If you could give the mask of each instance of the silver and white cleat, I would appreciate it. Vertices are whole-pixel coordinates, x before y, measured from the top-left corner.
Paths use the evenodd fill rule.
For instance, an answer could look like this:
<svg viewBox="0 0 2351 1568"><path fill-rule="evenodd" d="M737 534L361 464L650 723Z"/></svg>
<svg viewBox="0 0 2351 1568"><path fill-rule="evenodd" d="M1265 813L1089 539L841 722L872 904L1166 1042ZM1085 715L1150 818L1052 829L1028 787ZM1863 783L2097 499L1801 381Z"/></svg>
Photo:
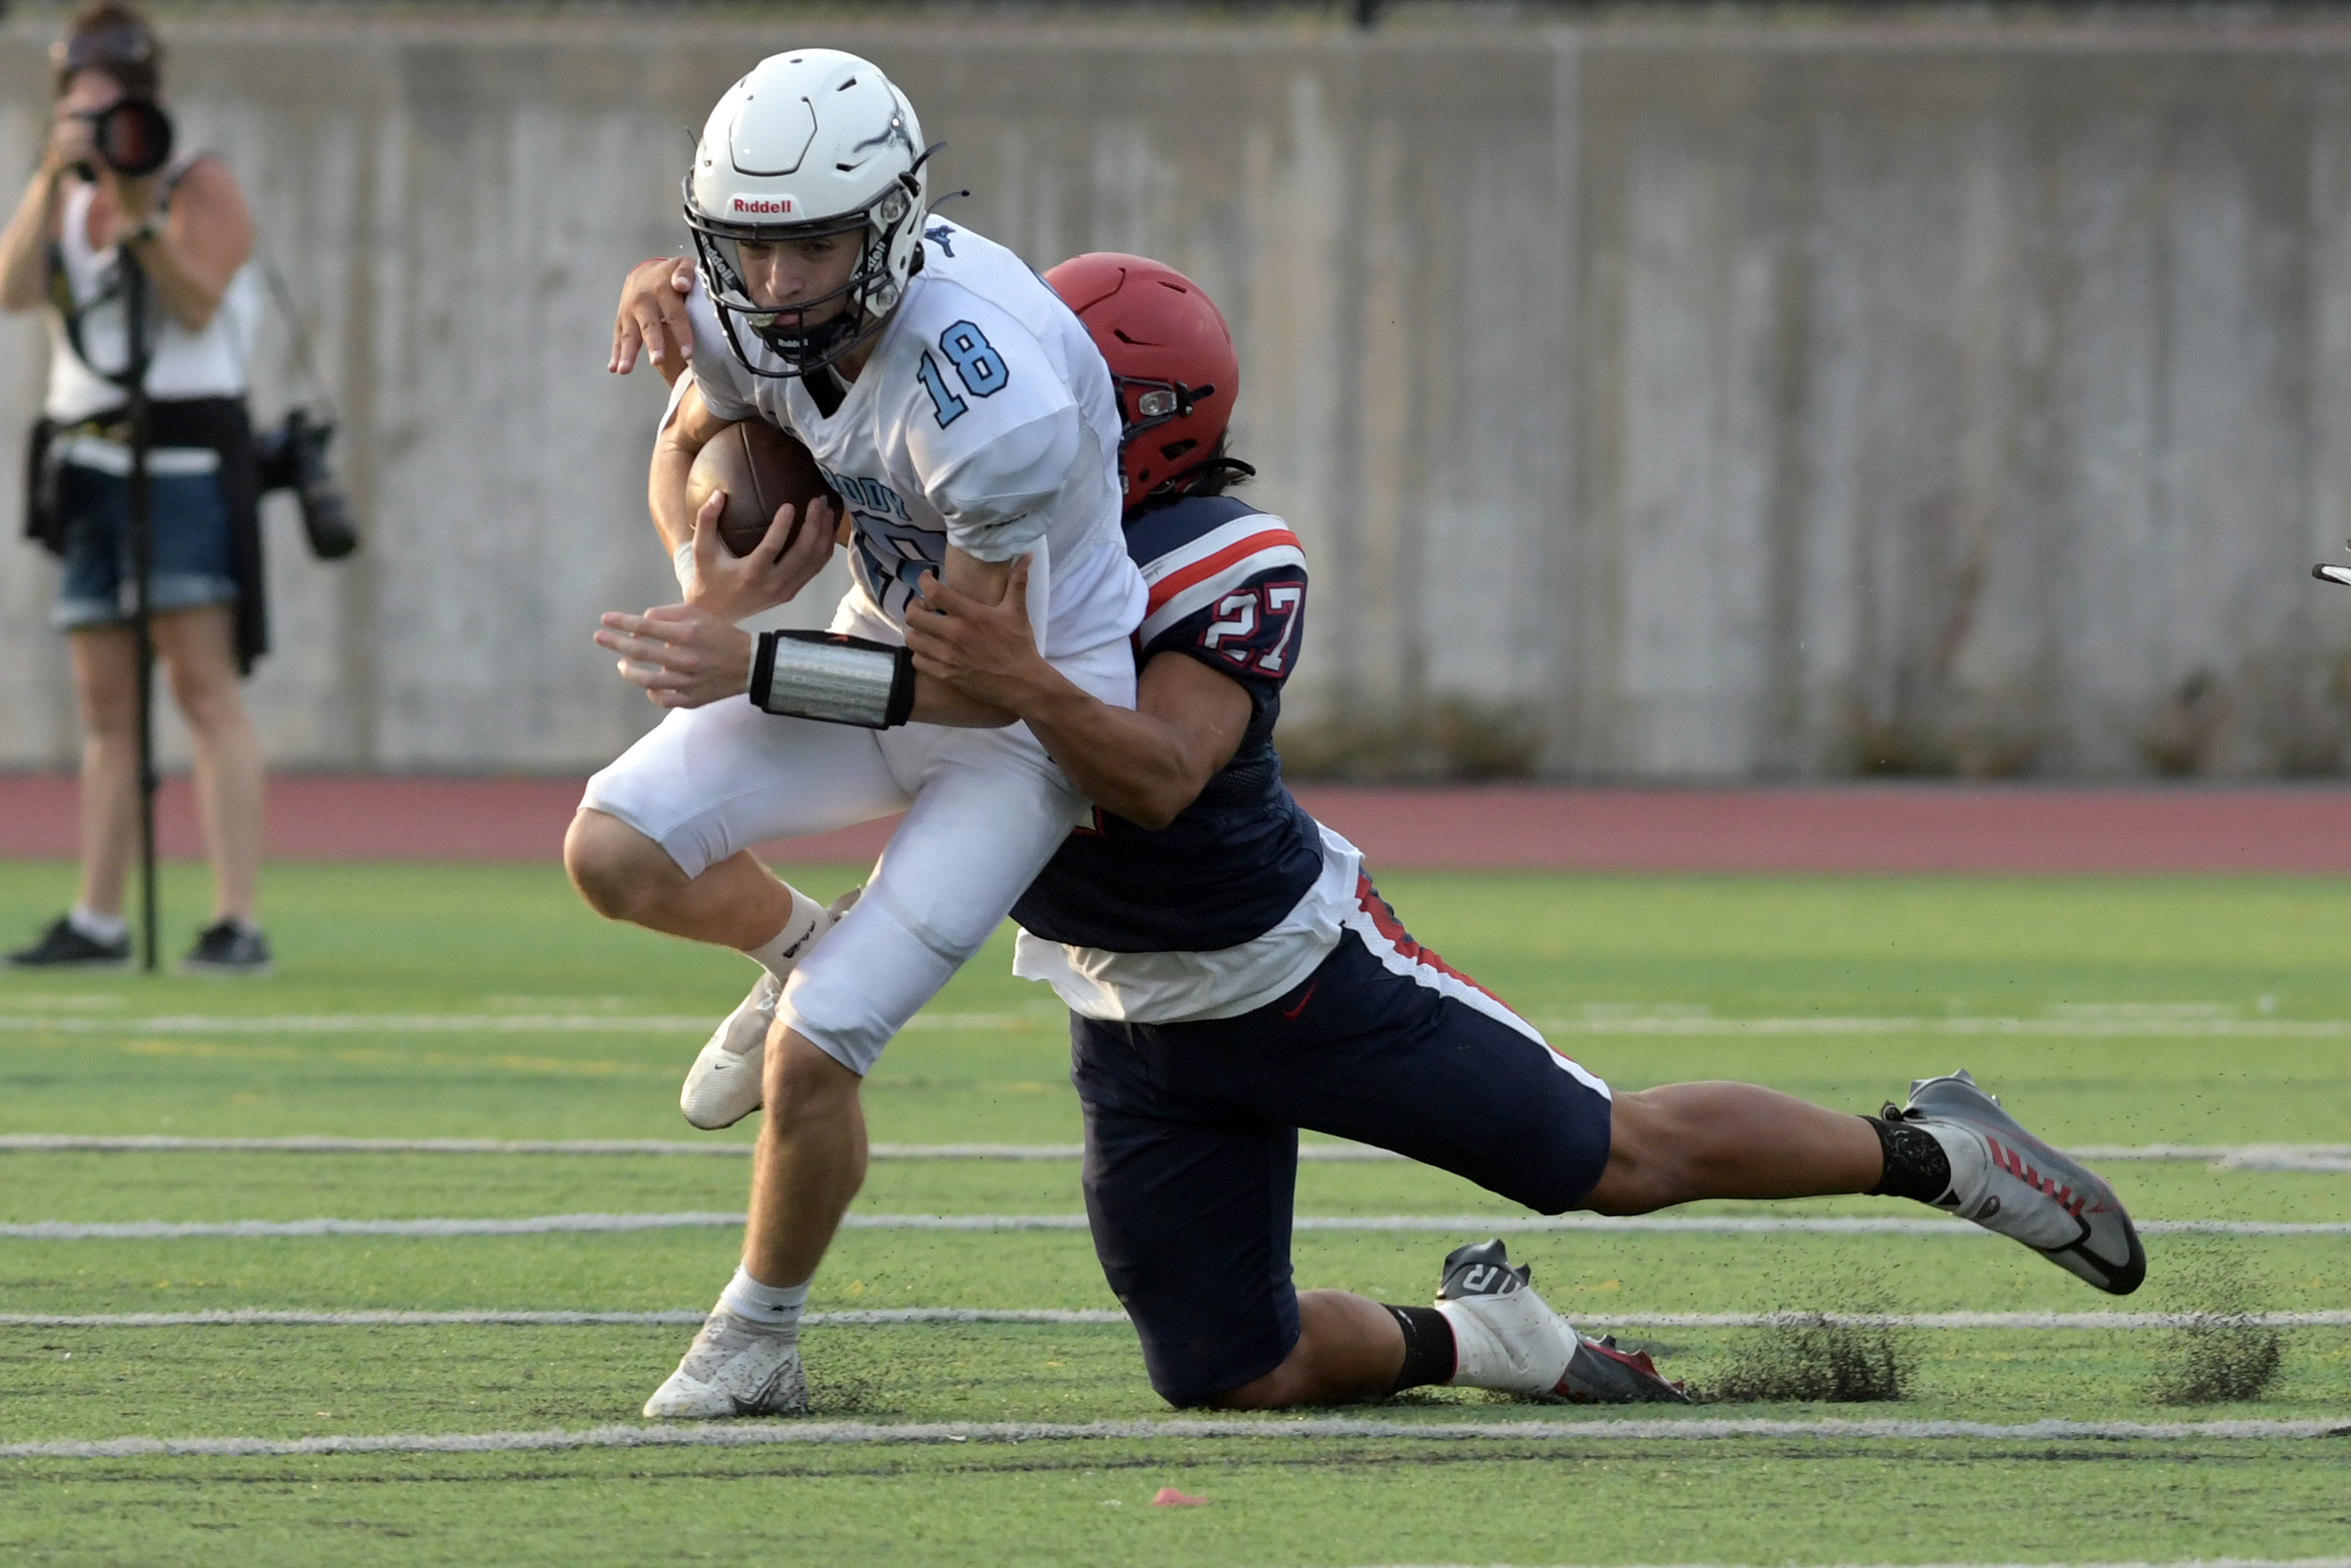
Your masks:
<svg viewBox="0 0 2351 1568"><path fill-rule="evenodd" d="M1935 1136L1951 1165L1952 1186L1937 1206L2025 1245L2109 1294L2128 1295L2139 1287L2146 1274L2146 1255L2128 1216L2110 1186L2089 1168L2029 1134L1962 1070L1947 1076L1914 1082L1907 1107L1886 1106L1885 1118L1919 1127Z"/></svg>
<svg viewBox="0 0 2351 1568"><path fill-rule="evenodd" d="M1451 1385L1492 1389L1542 1400L1579 1403L1689 1402L1681 1385L1659 1375L1646 1354L1617 1350L1613 1340L1593 1340L1580 1333L1531 1289L1530 1267L1510 1265L1503 1241L1497 1239L1462 1247L1447 1255L1437 1306L1456 1334L1457 1371Z"/></svg>
<svg viewBox="0 0 2351 1568"><path fill-rule="evenodd" d="M714 1310L678 1366L644 1404L643 1415L655 1419L719 1419L747 1416L803 1414L808 1407L806 1384L796 1335L760 1331L723 1307Z"/></svg>
<svg viewBox="0 0 2351 1568"><path fill-rule="evenodd" d="M760 1107L763 1098L764 1047L781 995L782 982L764 969L747 997L722 1020L700 1051L683 1083L680 1104L686 1120L695 1127L712 1131L730 1126Z"/></svg>
<svg viewBox="0 0 2351 1568"><path fill-rule="evenodd" d="M783 982L765 970L743 1001L723 1019L697 1055L682 1086L680 1103L686 1120L696 1128L714 1131L734 1125L763 1103L764 1047L779 1002ZM862 893L862 885L847 891L813 916L810 929L794 954L796 963L853 906Z"/></svg>

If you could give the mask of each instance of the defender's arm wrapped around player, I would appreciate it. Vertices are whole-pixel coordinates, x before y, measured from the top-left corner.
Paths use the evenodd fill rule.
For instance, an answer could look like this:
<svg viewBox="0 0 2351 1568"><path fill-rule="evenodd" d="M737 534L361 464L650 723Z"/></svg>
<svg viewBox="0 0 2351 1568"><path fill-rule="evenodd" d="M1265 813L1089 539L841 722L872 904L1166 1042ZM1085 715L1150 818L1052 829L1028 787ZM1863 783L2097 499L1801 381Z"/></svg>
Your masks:
<svg viewBox="0 0 2351 1568"><path fill-rule="evenodd" d="M1023 719L1077 788L1104 810L1150 831L1169 826L1231 760L1253 727L1276 710L1302 627L1307 583L1301 555L1286 531L1270 518L1255 552L1164 604L1159 594L1140 632L1137 706L1130 710L1102 703L1062 676L1040 653L1025 612L1026 560L1014 565L1009 593L993 606L930 580L907 618L907 637L916 672Z"/></svg>

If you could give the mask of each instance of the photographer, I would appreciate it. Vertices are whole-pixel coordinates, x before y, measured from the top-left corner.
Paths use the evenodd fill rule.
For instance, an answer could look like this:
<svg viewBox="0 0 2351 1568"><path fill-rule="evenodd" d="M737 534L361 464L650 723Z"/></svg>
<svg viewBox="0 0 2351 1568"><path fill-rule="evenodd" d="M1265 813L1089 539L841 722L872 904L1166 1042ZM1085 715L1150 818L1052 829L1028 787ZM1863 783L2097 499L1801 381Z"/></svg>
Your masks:
<svg viewBox="0 0 2351 1568"><path fill-rule="evenodd" d="M247 268L254 226L236 182L214 158L170 154L171 127L160 106L162 49L143 16L122 4L95 4L52 50L57 103L44 156L0 239L0 308L48 310L51 344L49 387L29 466L27 532L61 558L61 590L53 622L67 632L85 739L81 778L81 882L77 905L8 962L18 967L117 967L131 956L121 910L127 870L136 848L140 781L131 466L126 256L144 277L152 549L150 616L153 643L194 742L196 792L215 886L214 919L184 960L183 969L244 974L266 972L270 952L253 917L263 794L263 762L238 683L265 645L256 463L246 404L247 355L259 295Z"/></svg>

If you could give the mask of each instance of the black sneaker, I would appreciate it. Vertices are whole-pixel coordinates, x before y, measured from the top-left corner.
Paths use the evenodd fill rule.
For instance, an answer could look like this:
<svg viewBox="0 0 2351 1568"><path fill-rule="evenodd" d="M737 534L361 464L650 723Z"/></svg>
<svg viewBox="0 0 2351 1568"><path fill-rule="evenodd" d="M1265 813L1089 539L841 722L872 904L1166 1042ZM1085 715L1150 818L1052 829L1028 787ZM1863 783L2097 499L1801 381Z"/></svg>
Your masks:
<svg viewBox="0 0 2351 1568"><path fill-rule="evenodd" d="M18 968L62 968L110 969L127 967L132 956L128 933L110 943L92 938L73 925L68 916L60 916L48 926L37 943L6 955L7 965Z"/></svg>
<svg viewBox="0 0 2351 1568"><path fill-rule="evenodd" d="M272 957L269 946L258 928L246 926L232 919L222 919L201 933L195 944L179 966L183 973L196 974L261 976L271 972Z"/></svg>

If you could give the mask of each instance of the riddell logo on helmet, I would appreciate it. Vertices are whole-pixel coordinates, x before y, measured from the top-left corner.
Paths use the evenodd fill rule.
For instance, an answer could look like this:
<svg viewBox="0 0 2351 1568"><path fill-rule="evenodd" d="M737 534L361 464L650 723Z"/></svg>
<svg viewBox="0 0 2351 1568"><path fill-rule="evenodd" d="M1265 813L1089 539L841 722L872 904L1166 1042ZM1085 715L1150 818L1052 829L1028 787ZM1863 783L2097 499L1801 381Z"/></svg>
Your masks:
<svg viewBox="0 0 2351 1568"><path fill-rule="evenodd" d="M790 214L794 210L794 204L790 197L774 198L747 197L738 195L732 198L732 211L740 214Z"/></svg>

